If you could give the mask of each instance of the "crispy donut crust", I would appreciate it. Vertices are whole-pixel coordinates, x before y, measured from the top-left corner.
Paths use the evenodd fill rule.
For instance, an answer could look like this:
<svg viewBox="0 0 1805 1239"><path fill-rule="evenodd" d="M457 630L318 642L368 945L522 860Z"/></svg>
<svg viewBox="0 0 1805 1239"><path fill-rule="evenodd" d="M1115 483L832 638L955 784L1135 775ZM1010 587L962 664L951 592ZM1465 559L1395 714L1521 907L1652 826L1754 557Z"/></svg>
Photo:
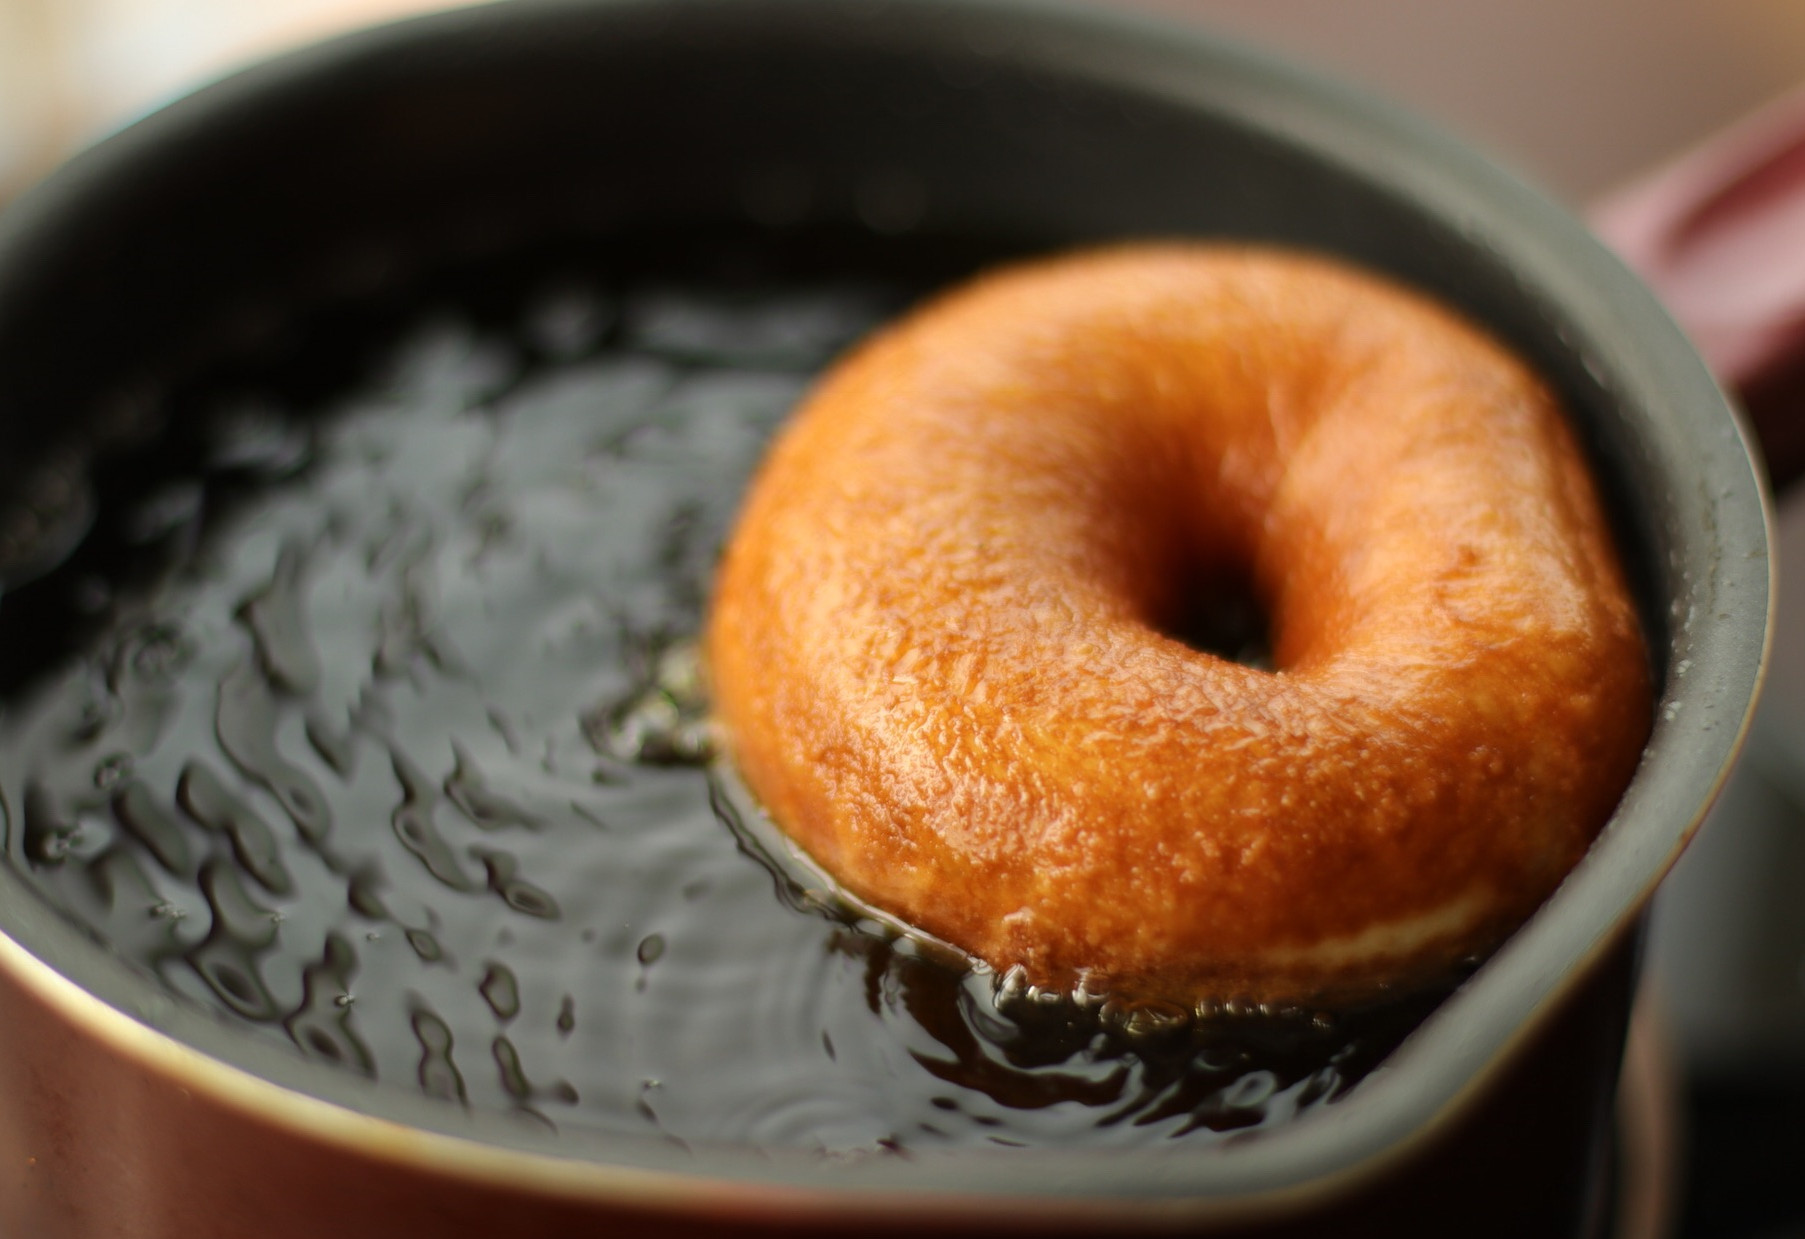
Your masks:
<svg viewBox="0 0 1805 1239"><path fill-rule="evenodd" d="M1648 655L1591 477L1555 400L1518 359L1444 307L1341 263L1284 251L1175 244L1112 248L1019 267L971 283L879 334L831 372L788 425L755 481L719 574L706 645L719 724L744 780L780 826L854 894L1002 969L1020 964L1036 984L1095 986L1183 1000L1345 1003L1430 978L1501 941L1557 886L1613 811L1651 725ZM1275 671L1235 664L1167 636L1215 582L1247 581L1269 616Z"/></svg>

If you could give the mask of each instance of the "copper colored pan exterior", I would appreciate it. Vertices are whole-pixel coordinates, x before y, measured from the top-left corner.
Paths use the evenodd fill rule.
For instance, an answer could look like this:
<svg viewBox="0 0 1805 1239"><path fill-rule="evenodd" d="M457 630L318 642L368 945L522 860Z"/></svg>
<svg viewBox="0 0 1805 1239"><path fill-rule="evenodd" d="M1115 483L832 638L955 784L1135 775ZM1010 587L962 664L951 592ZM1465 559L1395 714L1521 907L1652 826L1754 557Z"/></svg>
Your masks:
<svg viewBox="0 0 1805 1239"><path fill-rule="evenodd" d="M66 1237L899 1233L1082 1233L1599 1235L1606 1221L1610 1104L1645 900L1702 818L1739 744L1763 666L1770 592L1764 493L1739 427L1692 349L1638 284L1565 213L1443 136L1364 98L1181 28L1017 0L520 0L375 31L272 63L187 99L88 152L0 217L0 506L28 504L51 466L132 432L136 392L236 349L292 297L342 300L445 254L497 253L550 233L606 238L634 220L799 229L818 222L896 228L879 191L905 183L918 209L900 225L1033 249L1122 236L1230 234L1341 252L1450 299L1516 344L1564 394L1599 472L1652 640L1659 702L1647 759L1598 845L1538 915L1352 1096L1290 1126L1208 1150L897 1157L845 1164L776 1152L532 1132L301 1060L167 996L49 911L8 867L0 866L0 1237ZM769 186L803 187L773 215Z"/></svg>
<svg viewBox="0 0 1805 1239"><path fill-rule="evenodd" d="M117 1235L218 1239L254 1235L267 1239L391 1239L395 1235L575 1236L606 1226L623 1232L686 1235L902 1235L1087 1234L1130 1225L1139 1233L1407 1236L1593 1233L1608 1214L1611 1162L1608 1120L1633 971L1628 941L1459 1118L1396 1164L1326 1195L1306 1191L1266 1204L1257 1223L1230 1202L992 1200L885 1193L844 1201L779 1188L552 1165L335 1111L145 1033L9 948L0 948L0 1087L10 1104L0 1119L0 1233L73 1239ZM1472 1204L1503 1192L1510 1207L1475 1211Z"/></svg>

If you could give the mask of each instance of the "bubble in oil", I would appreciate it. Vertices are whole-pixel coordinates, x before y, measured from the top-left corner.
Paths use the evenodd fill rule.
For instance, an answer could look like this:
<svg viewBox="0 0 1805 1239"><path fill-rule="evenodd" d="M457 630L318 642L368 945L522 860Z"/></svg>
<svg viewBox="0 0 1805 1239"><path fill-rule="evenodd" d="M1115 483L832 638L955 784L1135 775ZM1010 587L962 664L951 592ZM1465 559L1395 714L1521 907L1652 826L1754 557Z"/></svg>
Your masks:
<svg viewBox="0 0 1805 1239"><path fill-rule="evenodd" d="M356 1027L356 995L351 985L360 965L355 951L343 937L335 933L328 936L322 956L306 966L303 975L303 997L300 1006L288 1015L284 1023L291 1038L306 1054L367 1075L375 1074L375 1058L358 1034Z"/></svg>
<svg viewBox="0 0 1805 1239"><path fill-rule="evenodd" d="M411 1013L410 1024L419 1045L420 1055L417 1076L420 1090L428 1096L462 1103L468 1099L464 1079L453 1058L455 1039L450 1027L430 1009L421 1004L415 1006Z"/></svg>
<svg viewBox="0 0 1805 1239"><path fill-rule="evenodd" d="M94 767L93 782L95 787L102 791L111 791L131 775L133 767L133 759L130 753L116 752L105 757Z"/></svg>
<svg viewBox="0 0 1805 1239"><path fill-rule="evenodd" d="M473 853L483 863L489 889L499 895L509 908L524 915L545 920L559 919L560 910L556 899L546 891L517 875L518 861L513 857L500 852L473 849Z"/></svg>
<svg viewBox="0 0 1805 1239"><path fill-rule="evenodd" d="M478 880L467 872L462 860L436 823L434 811L439 800L437 787L399 750L391 752L391 760L395 776L402 789L402 798L390 815L391 829L407 852L438 882L448 890L462 892L478 889Z"/></svg>
<svg viewBox="0 0 1805 1239"><path fill-rule="evenodd" d="M234 1014L251 1021L264 1022L278 1018L279 1007L262 974L262 961L275 943L278 930L270 909L255 902L238 880L234 869L216 857L201 867L199 885L212 914L212 929L189 956L189 962L205 983Z"/></svg>
<svg viewBox="0 0 1805 1239"><path fill-rule="evenodd" d="M124 646L126 653L124 661L132 675L145 682L155 684L168 683L178 678L195 653L190 640L180 627L173 623L161 622L143 626L135 631Z"/></svg>
<svg viewBox="0 0 1805 1239"><path fill-rule="evenodd" d="M513 972L504 964L490 962L479 985L479 991L499 1022L506 1023L514 1019L520 1012L520 998L518 981Z"/></svg>
<svg viewBox="0 0 1805 1239"><path fill-rule="evenodd" d="M176 801L188 816L204 828L225 836L238 865L259 885L274 894L288 894L294 882L283 862L275 834L258 813L228 789L221 777L204 761L196 757L183 765L177 786Z"/></svg>
<svg viewBox="0 0 1805 1239"><path fill-rule="evenodd" d="M452 748L455 759L454 769L444 780L442 789L447 799L473 824L486 831L500 831L513 828L538 829L544 824L536 815L507 796L491 789L474 761L461 745L454 742Z"/></svg>
<svg viewBox="0 0 1805 1239"><path fill-rule="evenodd" d="M41 782L34 781L26 785L22 808L22 839L25 856L32 862L48 865L59 864L69 855L70 841L78 829L74 821L64 814L49 789Z"/></svg>

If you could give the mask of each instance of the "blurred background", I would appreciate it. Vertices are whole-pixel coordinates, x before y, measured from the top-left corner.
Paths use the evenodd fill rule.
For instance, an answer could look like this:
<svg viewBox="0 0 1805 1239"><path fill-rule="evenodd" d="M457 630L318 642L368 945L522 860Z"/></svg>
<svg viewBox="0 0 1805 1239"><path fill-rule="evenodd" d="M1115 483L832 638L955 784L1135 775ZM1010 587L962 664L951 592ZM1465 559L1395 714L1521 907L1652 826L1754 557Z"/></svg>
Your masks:
<svg viewBox="0 0 1805 1239"><path fill-rule="evenodd" d="M1471 137L1578 203L1689 144L1805 77L1805 7L1796 0L1338 0L1097 0L1199 21L1291 53L1371 86ZM339 29L450 5L433 0L0 0L0 187L16 187L75 145L244 60Z"/></svg>
<svg viewBox="0 0 1805 1239"><path fill-rule="evenodd" d="M1805 637L1805 487L1780 504L1782 592L1773 677L1747 755L1708 825L1663 891L1650 944L1651 967L1626 1090L1626 1149L1644 1173L1639 1232L1731 1239L1805 1239L1805 968ZM1232 0L1112 0L1214 27L1364 83L1486 148L1580 210L1805 81L1805 5L1796 0ZM67 154L161 103L251 59L343 29L449 5L434 0L0 0L0 207ZM1805 213L1791 248L1805 252Z"/></svg>

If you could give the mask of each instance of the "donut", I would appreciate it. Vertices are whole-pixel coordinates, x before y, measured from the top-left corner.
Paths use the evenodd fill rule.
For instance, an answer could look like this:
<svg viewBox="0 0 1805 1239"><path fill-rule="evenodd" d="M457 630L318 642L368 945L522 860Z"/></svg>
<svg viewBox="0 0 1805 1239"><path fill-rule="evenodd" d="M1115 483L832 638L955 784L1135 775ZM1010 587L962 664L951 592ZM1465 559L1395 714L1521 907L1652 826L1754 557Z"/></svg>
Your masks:
<svg viewBox="0 0 1805 1239"><path fill-rule="evenodd" d="M1031 984L1183 1001L1351 1004L1436 979L1500 944L1559 884L1615 809L1651 727L1650 666L1638 618L1584 454L1548 386L1497 341L1433 300L1332 259L1274 248L1149 243L1056 257L993 273L935 300L856 348L807 397L760 466L723 554L704 638L721 747L775 825L854 897ZM1214 653L1194 636L1211 613L1245 597L1257 604L1269 635L1269 666Z"/></svg>

